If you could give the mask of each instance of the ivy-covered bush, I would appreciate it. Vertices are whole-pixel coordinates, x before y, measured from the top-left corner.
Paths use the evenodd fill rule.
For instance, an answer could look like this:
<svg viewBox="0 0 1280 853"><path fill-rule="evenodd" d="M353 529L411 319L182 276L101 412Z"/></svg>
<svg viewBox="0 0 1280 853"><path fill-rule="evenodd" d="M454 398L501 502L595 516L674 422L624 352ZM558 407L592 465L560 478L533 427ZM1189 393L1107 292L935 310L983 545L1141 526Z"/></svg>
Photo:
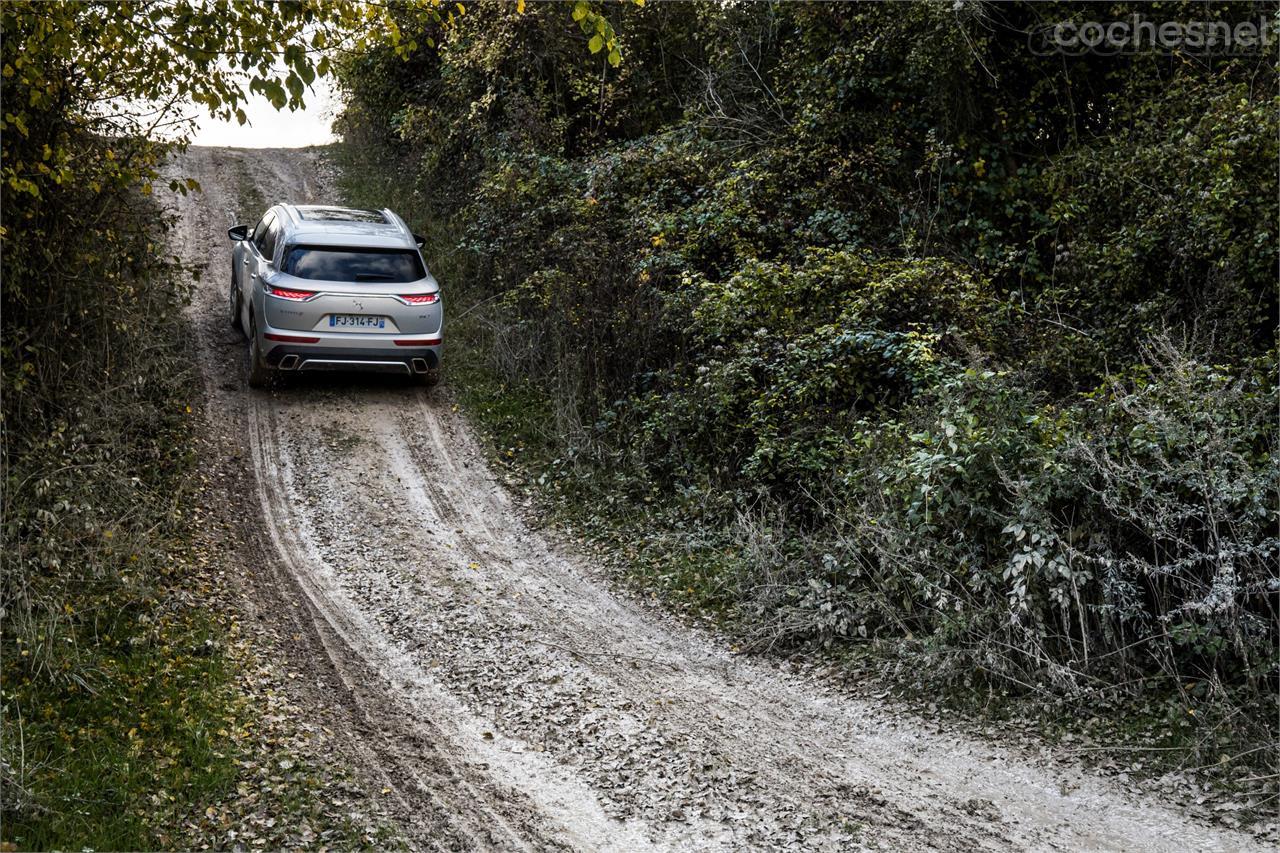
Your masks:
<svg viewBox="0 0 1280 853"><path fill-rule="evenodd" d="M1047 404L1022 390L1014 375L972 370L950 378L909 409L904 424L864 425L873 432L859 469L832 483L825 500L839 532L822 579L796 578L776 604L790 610L790 629L811 624L811 635L824 643L889 625L964 652L964 676L979 671L1019 678L1032 671L1051 685L1072 691L1101 674L1116 684L1152 671L1198 678L1226 675L1258 684L1274 666L1280 481L1276 462L1274 413L1280 400L1271 356L1235 372L1197 362L1164 341L1151 363L1067 404ZM860 604L843 621L795 619L795 609L825 604L824 590L839 587Z"/></svg>
<svg viewBox="0 0 1280 853"><path fill-rule="evenodd" d="M1212 679L1228 692L1274 693L1277 675L1275 286L1277 202L1275 64L1263 56L1038 56L1026 46L1030 27L1085 14L1072 4L758 4L609 6L623 59L617 68L591 51L557 5L477 5L449 32L421 33L442 45L403 64L374 48L343 61L347 182L354 201L399 206L430 236L431 261L462 317L454 337L485 370L464 375L502 414L505 441L545 445L538 479L595 515L642 529L640 547L661 568L644 577L729 616L763 645L881 641L930 650L921 671L1037 691L1150 690L1181 676ZM1223 4L1213 12L1231 21L1257 15L1256 6ZM1173 3L1165 17L1197 17L1203 7ZM527 426L501 400L538 410ZM1106 13L1123 19L1144 9L1116 4Z"/></svg>

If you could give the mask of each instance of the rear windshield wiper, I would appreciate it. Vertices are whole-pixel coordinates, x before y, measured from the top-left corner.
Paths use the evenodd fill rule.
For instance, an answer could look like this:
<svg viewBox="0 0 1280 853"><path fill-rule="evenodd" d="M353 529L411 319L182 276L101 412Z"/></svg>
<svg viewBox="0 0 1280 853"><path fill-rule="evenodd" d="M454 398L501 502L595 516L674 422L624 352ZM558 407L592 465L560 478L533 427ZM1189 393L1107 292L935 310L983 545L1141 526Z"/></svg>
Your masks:
<svg viewBox="0 0 1280 853"><path fill-rule="evenodd" d="M391 281L393 277L385 274L369 273L357 273L355 277L356 282L390 281Z"/></svg>

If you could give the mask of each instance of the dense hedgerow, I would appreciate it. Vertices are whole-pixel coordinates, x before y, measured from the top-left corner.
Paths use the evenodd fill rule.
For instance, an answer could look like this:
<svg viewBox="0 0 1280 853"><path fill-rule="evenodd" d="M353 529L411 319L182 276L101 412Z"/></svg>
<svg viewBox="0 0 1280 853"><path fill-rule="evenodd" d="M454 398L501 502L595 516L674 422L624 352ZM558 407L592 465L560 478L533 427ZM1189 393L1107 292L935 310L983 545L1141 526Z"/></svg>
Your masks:
<svg viewBox="0 0 1280 853"><path fill-rule="evenodd" d="M195 274L170 255L162 192L199 190L194 180L160 181L160 166L175 146L156 137L182 138L193 103L225 119L240 114L248 88L280 106L297 105L323 61L304 48L378 19L352 4L221 5L178 1L140 5L98 2L0 5L0 61L4 106L0 121L0 570L0 849L145 849L192 846L244 774L243 732L257 720L228 649L231 619L214 603L208 573L197 565L199 482L193 419L192 357L183 306ZM277 804L295 785L263 788ZM243 61L235 71L217 61L230 53ZM315 819L309 805L286 810Z"/></svg>
<svg viewBox="0 0 1280 853"><path fill-rule="evenodd" d="M1072 6L785 4L676 4L612 10L625 57L617 71L585 52L555 6L515 10L479 4L433 53L402 63L376 49L347 57L340 74L350 98L342 120L349 188L358 201L395 203L429 233L435 271L451 291L464 347L503 389L473 392L508 434L544 448L542 482L632 527L633 544L663 569L645 576L727 615L761 644L894 642L919 672L1058 695L1138 694L1206 680L1217 698L1275 693L1278 602L1276 419L1277 110L1275 65L1266 57L1038 56L1027 49L1027 31L1040 22L1081 16ZM1256 14L1245 5L1214 7L1226 19ZM1170 20L1201 10L1174 4Z"/></svg>

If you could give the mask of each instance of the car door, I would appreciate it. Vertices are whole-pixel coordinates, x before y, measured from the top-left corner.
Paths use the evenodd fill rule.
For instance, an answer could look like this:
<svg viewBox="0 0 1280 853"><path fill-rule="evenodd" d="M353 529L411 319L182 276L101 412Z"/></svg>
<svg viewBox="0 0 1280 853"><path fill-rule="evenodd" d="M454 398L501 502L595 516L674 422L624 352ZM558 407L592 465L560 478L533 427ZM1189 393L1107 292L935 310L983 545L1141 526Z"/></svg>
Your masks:
<svg viewBox="0 0 1280 853"><path fill-rule="evenodd" d="M244 314L242 318L243 326L247 331L250 327L249 313L253 306L261 303L257 302L260 289L260 282L270 271L271 256L270 249L274 243L276 219L274 211L269 211L255 228L243 251L241 265Z"/></svg>

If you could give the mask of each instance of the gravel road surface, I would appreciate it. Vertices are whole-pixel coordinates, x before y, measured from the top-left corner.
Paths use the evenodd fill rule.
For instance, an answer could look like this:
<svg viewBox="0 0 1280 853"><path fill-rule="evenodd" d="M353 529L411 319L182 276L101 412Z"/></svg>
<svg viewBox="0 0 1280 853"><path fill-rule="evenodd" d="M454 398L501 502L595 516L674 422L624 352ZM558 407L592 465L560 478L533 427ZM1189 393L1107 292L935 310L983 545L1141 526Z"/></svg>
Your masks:
<svg viewBox="0 0 1280 853"><path fill-rule="evenodd" d="M176 200L175 250L191 263L207 265L191 310L209 429L224 459L210 461L227 479L228 508L239 533L231 543L256 618L288 640L281 652L318 717L338 732L346 761L384 790L413 847L429 849L730 850L1245 850L1255 845L1248 836L1202 825L1175 809L1066 762L1049 762L938 727L891 705L842 694L819 678L785 671L778 664L732 653L726 639L693 629L613 587L600 567L527 523L493 474L444 386L431 392L386 377L305 377L268 392L250 392L245 383L244 345L225 321L230 248L224 232L254 189L269 201L338 201L319 151L191 148L170 165L175 174L197 178L204 191Z"/></svg>

